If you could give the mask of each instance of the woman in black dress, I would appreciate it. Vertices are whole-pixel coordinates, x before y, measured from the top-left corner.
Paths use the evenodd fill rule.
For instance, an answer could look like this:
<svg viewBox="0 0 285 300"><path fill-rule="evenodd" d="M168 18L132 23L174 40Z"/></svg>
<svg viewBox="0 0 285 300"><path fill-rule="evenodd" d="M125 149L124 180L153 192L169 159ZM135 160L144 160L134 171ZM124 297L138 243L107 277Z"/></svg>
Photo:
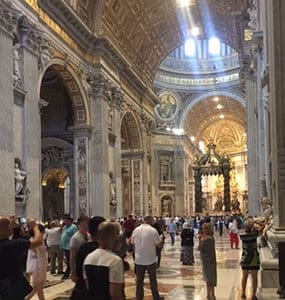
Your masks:
<svg viewBox="0 0 285 300"><path fill-rule="evenodd" d="M258 281L258 271L260 267L259 253L257 247L257 240L258 232L255 228L253 219L248 219L245 223L244 228L244 232L240 233L240 238L242 242L242 255L240 264L242 269L242 289L241 298L246 300L246 295L245 293L248 275L250 274L252 278L252 300L257 300L256 293Z"/></svg>
<svg viewBox="0 0 285 300"><path fill-rule="evenodd" d="M193 251L194 241L194 232L189 223L187 222L186 221L183 225L181 233L181 250L180 261L181 261L183 265L193 265L194 261Z"/></svg>

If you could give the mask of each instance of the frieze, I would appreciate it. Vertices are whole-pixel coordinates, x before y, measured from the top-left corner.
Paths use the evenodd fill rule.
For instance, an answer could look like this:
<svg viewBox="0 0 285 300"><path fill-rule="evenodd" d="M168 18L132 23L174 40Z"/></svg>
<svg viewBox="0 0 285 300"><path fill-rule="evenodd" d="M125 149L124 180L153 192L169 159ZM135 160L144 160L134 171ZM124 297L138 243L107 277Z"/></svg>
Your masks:
<svg viewBox="0 0 285 300"><path fill-rule="evenodd" d="M88 49L93 38L93 36L91 32L88 28L77 16L69 7L64 1L60 0L48 0L50 1L42 0L38 0L39 7L43 9L48 15L53 16L57 21L60 26L75 40L80 42L83 46L83 47Z"/></svg>
<svg viewBox="0 0 285 300"><path fill-rule="evenodd" d="M156 74L155 79L156 82L161 82L175 85L186 86L208 86L216 84L223 84L229 82L238 81L239 79L239 73L233 73L222 76L218 75L214 77L214 74L212 77L200 78L189 78L189 74L188 76L177 74L170 73L160 71Z"/></svg>
<svg viewBox="0 0 285 300"><path fill-rule="evenodd" d="M202 60L193 59L189 58L185 59L179 59L168 57L163 61L159 69L162 70L172 72L183 73L188 72L192 74L196 72L200 73L211 73L215 70L219 70L228 71L233 69L237 69L239 66L239 57L238 52L228 57L222 57L212 59Z"/></svg>

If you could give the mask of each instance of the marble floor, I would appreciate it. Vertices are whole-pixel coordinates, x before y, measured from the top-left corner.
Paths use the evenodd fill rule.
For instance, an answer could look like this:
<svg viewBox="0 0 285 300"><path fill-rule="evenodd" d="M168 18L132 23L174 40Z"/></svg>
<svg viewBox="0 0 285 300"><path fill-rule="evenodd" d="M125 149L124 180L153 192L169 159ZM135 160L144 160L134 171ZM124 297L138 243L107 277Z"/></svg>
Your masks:
<svg viewBox="0 0 285 300"><path fill-rule="evenodd" d="M195 258L195 264L192 266L185 266L181 264L179 260L180 256L180 238L176 237L175 245L171 247L169 238L166 239L165 245L162 254L161 266L157 272L158 281L160 294L168 300L199 300L206 299L206 293L205 284L202 279L201 266L199 256L199 252L196 248L199 241L195 240L195 248L194 252ZM230 249L227 233L221 238L216 235L216 248L218 267L218 284L216 290L216 300L234 300L241 299L240 294L241 271L239 265L241 250ZM46 300L62 300L69 299L70 292L74 284L71 280L61 281L59 277L48 275L47 287L45 289ZM131 270L125 274L125 292L128 300L135 300L135 284L132 259L131 256L127 258L131 263ZM259 300L270 300L279 299L275 289L263 289L259 286L257 295ZM145 295L144 299L148 300L152 299L147 277L146 275L145 284ZM251 299L251 283L249 280L247 291L248 299ZM37 299L36 295L33 299Z"/></svg>

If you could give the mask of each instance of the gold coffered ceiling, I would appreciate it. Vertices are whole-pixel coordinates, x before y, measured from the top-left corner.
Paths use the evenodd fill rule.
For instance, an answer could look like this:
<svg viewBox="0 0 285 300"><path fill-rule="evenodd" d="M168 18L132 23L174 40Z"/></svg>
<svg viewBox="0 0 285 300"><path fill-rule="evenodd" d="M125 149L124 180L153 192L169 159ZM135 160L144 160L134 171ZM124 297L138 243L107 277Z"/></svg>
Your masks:
<svg viewBox="0 0 285 300"><path fill-rule="evenodd" d="M239 27L240 23L236 21L236 16L245 13L247 8L247 0L202 0L190 1L190 6L186 8L182 8L177 5L178 0L85 0L75 1L65 0L68 4L73 6L79 16L86 25L98 36L106 37L114 46L127 60L132 68L147 82L152 82L156 71L163 60L166 56L183 43L191 26L200 26L204 37L214 35L238 51L238 36L241 32Z"/></svg>
<svg viewBox="0 0 285 300"><path fill-rule="evenodd" d="M207 144L211 140L213 140L220 150L229 153L241 152L245 150L246 141L245 130L245 108L237 101L225 96L219 96L219 101L214 101L214 97L208 97L192 107L187 116L184 126L184 128L189 135L194 136L196 142L203 141Z"/></svg>

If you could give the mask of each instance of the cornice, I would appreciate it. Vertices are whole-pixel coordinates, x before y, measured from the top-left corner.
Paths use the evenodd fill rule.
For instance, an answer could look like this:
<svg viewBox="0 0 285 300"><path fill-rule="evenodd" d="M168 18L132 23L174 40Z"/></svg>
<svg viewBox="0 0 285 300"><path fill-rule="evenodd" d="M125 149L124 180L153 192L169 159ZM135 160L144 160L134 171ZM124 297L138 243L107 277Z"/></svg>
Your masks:
<svg viewBox="0 0 285 300"><path fill-rule="evenodd" d="M60 25L65 32L69 34L71 38L79 42L83 47L83 49L88 49L93 39L93 35L89 28L88 28L65 2L61 0L38 0L38 6L46 12L49 16L53 16L54 20Z"/></svg>

